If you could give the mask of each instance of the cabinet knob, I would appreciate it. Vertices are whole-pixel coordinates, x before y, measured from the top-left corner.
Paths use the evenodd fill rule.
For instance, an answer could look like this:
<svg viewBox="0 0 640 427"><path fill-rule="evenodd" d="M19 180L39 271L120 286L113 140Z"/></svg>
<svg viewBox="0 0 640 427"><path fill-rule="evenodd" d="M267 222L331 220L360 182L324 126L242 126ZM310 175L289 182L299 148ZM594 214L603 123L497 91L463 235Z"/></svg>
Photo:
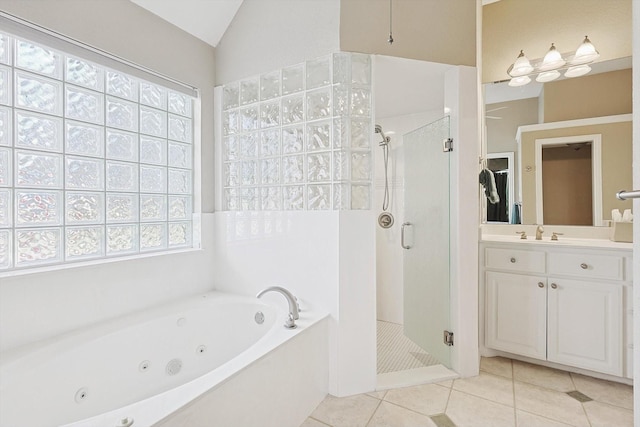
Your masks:
<svg viewBox="0 0 640 427"><path fill-rule="evenodd" d="M512 263L516 263L516 258L512 257L510 259L511 264Z"/></svg>
<svg viewBox="0 0 640 427"><path fill-rule="evenodd" d="M581 263L580 266L582 269L586 269L588 268L588 264L584 263Z"/></svg>
<svg viewBox="0 0 640 427"><path fill-rule="evenodd" d="M540 288L544 288L544 283L542 282L538 282L538 287Z"/></svg>
<svg viewBox="0 0 640 427"><path fill-rule="evenodd" d="M553 289L557 289L557 284L553 283L551 285L552 290Z"/></svg>

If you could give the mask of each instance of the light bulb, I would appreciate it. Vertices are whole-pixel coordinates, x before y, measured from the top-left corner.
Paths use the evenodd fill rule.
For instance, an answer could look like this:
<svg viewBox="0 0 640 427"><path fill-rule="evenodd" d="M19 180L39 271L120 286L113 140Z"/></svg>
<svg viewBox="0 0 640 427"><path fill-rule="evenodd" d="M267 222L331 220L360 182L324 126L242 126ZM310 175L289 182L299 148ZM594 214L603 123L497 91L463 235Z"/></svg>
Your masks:
<svg viewBox="0 0 640 427"><path fill-rule="evenodd" d="M585 38L581 45L577 48L576 52L571 62L572 64L577 65L583 64L587 63L592 62L599 57L599 53L591 42L586 35Z"/></svg>
<svg viewBox="0 0 640 427"><path fill-rule="evenodd" d="M528 59L524 54L522 50L521 50L519 55L509 71L507 73L513 77L518 77L526 75L532 72L534 68L533 67Z"/></svg>
<svg viewBox="0 0 640 427"><path fill-rule="evenodd" d="M529 76L521 76L519 77L515 77L510 80L508 84L508 85L512 87L516 87L523 86L531 82L531 80Z"/></svg>
<svg viewBox="0 0 640 427"><path fill-rule="evenodd" d="M559 68L563 66L566 61L562 57L560 53L556 48L553 42L550 48L544 58L542 63L539 67L540 71L547 71Z"/></svg>
<svg viewBox="0 0 640 427"><path fill-rule="evenodd" d="M556 70L551 70L553 71L546 71L541 73L536 77L536 81L542 83L550 82L551 81L556 79L560 77L560 73Z"/></svg>

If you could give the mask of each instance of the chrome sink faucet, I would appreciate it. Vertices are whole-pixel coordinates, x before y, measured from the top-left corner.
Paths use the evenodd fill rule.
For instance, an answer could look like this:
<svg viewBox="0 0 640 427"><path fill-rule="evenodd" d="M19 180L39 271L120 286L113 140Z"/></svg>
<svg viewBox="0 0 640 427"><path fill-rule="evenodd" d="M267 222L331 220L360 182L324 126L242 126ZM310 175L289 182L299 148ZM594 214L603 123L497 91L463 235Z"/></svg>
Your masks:
<svg viewBox="0 0 640 427"><path fill-rule="evenodd" d="M544 229L542 225L538 225L536 229L536 235L535 240L542 240L542 235L544 231Z"/></svg>
<svg viewBox="0 0 640 427"><path fill-rule="evenodd" d="M263 295L268 292L277 292L281 294L286 298L288 303L289 313L285 322L285 327L289 329L293 329L297 327L295 321L299 319L299 310L297 300L295 296L291 292L284 288L279 286L273 286L265 289L259 292L255 297L259 298Z"/></svg>

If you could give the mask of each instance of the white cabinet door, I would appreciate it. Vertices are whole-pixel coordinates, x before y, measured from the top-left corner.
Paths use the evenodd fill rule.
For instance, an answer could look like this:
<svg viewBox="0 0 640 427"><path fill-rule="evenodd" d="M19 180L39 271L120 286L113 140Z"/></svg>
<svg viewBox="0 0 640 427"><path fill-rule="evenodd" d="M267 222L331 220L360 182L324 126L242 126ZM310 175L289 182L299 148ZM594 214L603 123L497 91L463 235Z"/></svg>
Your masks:
<svg viewBox="0 0 640 427"><path fill-rule="evenodd" d="M619 376L622 376L622 306L623 290L622 285L562 279L550 277L548 281L548 337L547 360Z"/></svg>
<svg viewBox="0 0 640 427"><path fill-rule="evenodd" d="M546 359L546 279L540 277L496 272L486 272L486 343L487 347L536 358Z"/></svg>

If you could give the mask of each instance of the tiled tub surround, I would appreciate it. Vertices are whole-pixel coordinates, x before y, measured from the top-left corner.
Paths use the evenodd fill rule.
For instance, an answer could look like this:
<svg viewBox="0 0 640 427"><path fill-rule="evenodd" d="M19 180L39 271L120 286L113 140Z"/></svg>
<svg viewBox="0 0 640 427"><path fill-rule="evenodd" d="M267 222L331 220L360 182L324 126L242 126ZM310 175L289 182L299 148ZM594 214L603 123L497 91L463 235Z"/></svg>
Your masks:
<svg viewBox="0 0 640 427"><path fill-rule="evenodd" d="M117 426L127 417L138 425L151 426L168 416L161 426L204 425L214 421L224 425L263 425L257 420L272 419L275 425L298 425L326 395L328 372L327 326L326 315L305 304L296 329L286 329L282 326L286 317L285 305L215 291L196 295L74 331L70 333L1 353L0 365L0 426L36 426L65 425L70 427ZM238 403L247 399L263 402L261 409L254 405L250 411ZM263 312L263 324L253 320L257 312ZM39 411L32 411L34 401L38 402ZM192 424L178 422L186 416ZM237 397L236 390L241 390L242 398ZM203 405L208 399L214 402Z"/></svg>
<svg viewBox="0 0 640 427"><path fill-rule="evenodd" d="M260 76L225 85L223 89L222 133L223 187L223 210L322 210L369 209L371 204L372 156L371 149L372 119L371 56L362 54L336 53L331 55L264 74Z"/></svg>

